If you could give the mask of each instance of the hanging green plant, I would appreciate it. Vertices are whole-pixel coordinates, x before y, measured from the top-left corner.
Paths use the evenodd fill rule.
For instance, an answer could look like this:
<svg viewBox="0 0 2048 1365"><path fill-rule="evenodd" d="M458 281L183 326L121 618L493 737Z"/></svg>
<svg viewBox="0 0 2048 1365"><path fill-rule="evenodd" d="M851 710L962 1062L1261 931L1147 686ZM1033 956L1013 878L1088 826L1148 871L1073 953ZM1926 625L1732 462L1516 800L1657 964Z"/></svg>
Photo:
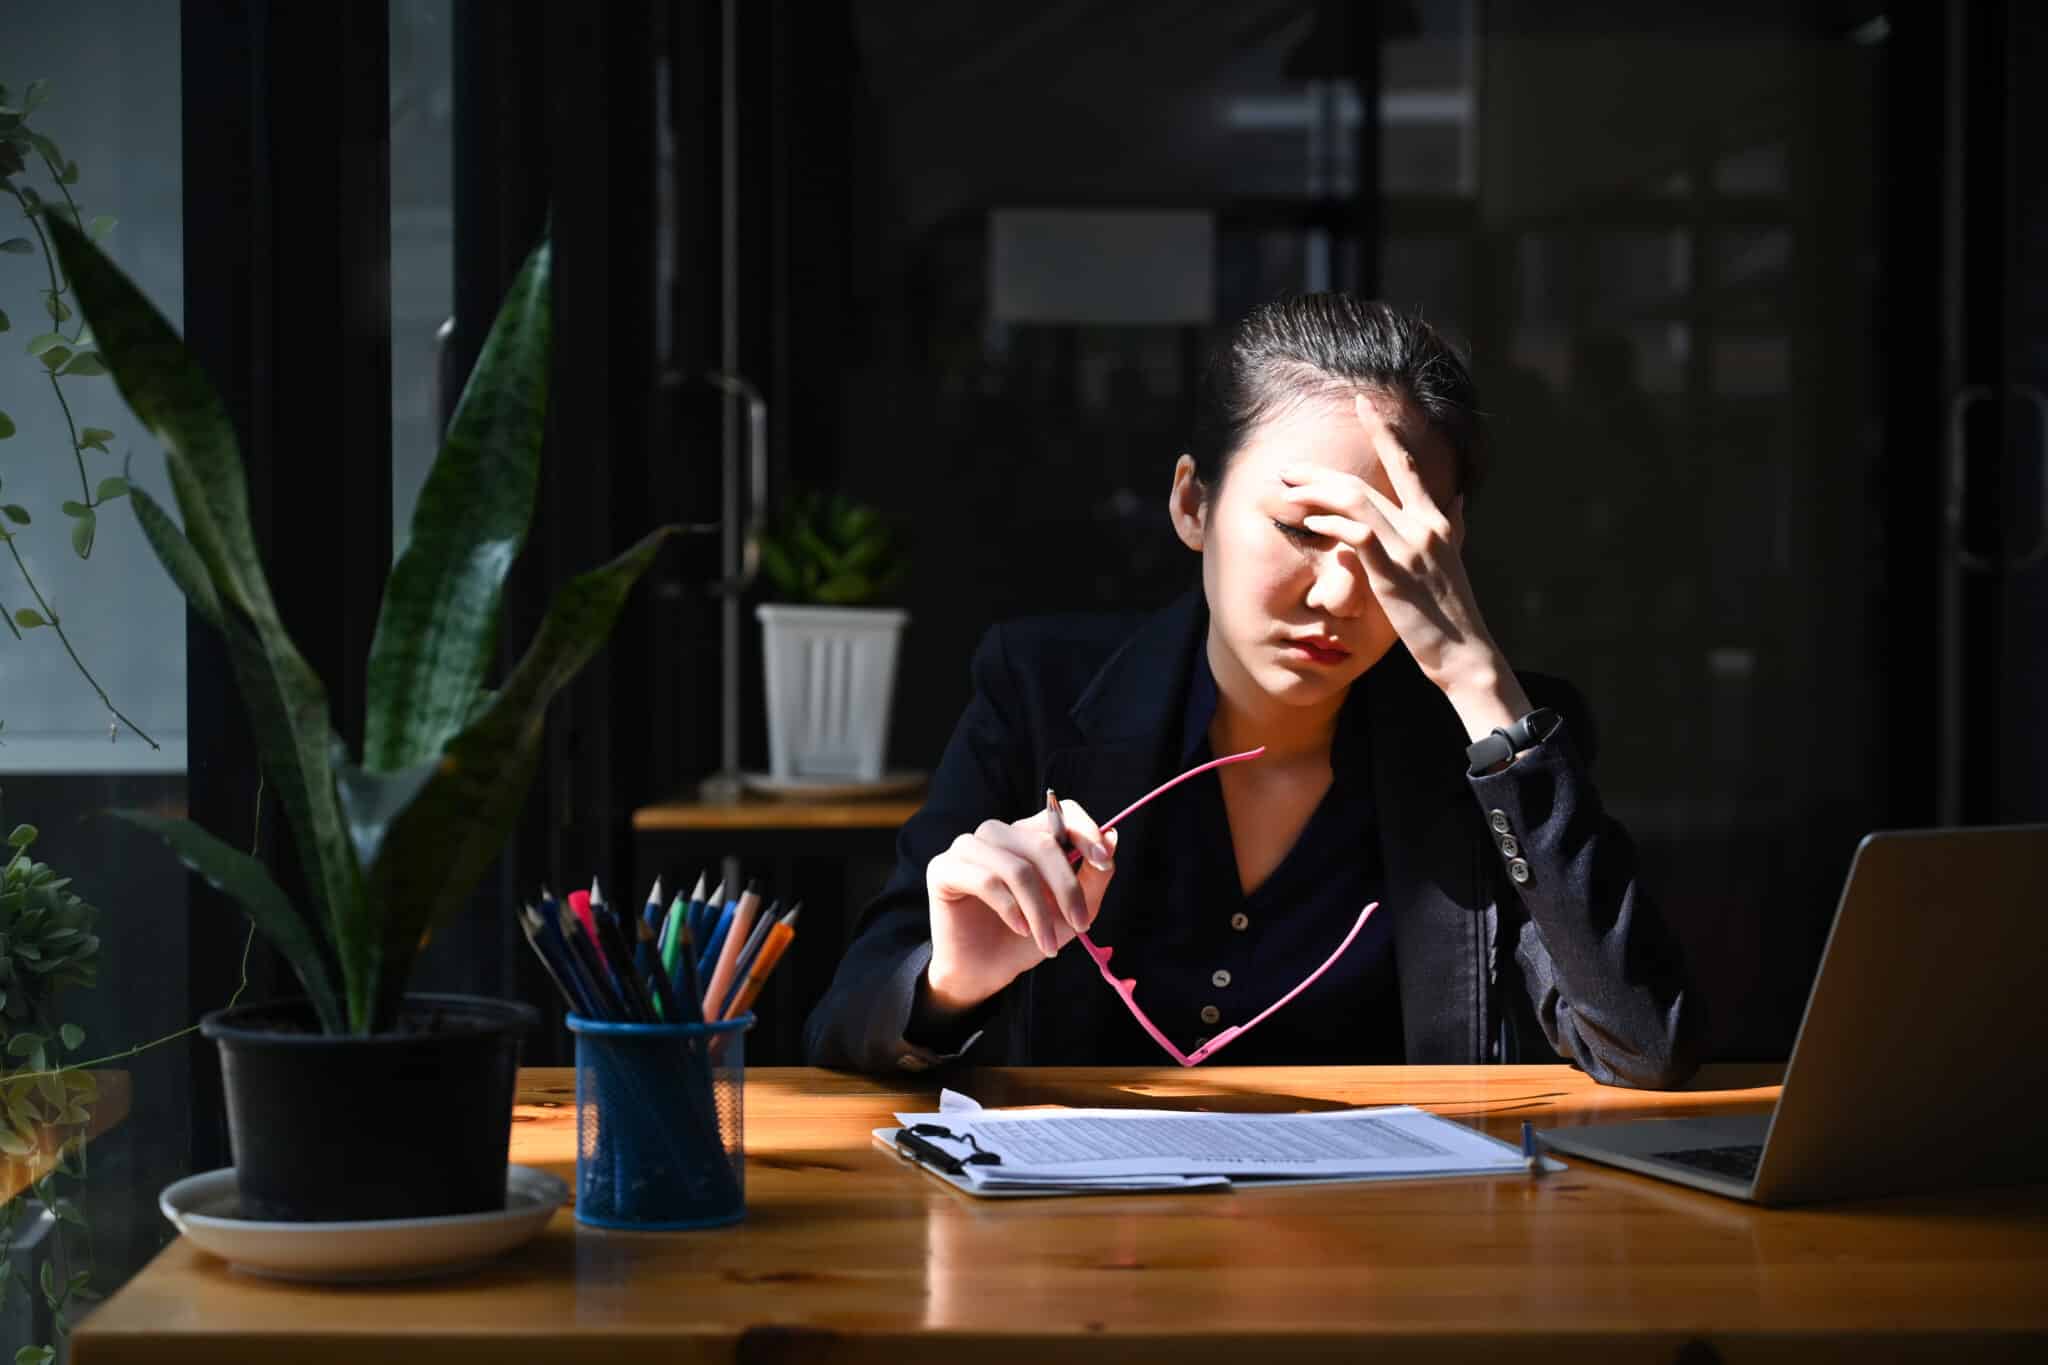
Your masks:
<svg viewBox="0 0 2048 1365"><path fill-rule="evenodd" d="M0 1245L11 1244L19 1220L42 1206L56 1218L56 1241L37 1284L21 1286L21 1292L42 1294L61 1333L67 1331L78 1306L92 1299L90 1231L73 1197L85 1174L85 1142L98 1087L91 1073L66 1065L60 1058L84 1046L84 1031L58 1014L54 997L67 988L94 984L101 944L94 931L98 912L70 889L70 881L29 855L38 830L24 823L7 836L8 861L0 875L0 1121L0 1190L33 1192L35 1204L14 1196L0 1202ZM11 1260L0 1259L0 1304L15 1290ZM48 1360L51 1347L22 1347L18 1360Z"/></svg>

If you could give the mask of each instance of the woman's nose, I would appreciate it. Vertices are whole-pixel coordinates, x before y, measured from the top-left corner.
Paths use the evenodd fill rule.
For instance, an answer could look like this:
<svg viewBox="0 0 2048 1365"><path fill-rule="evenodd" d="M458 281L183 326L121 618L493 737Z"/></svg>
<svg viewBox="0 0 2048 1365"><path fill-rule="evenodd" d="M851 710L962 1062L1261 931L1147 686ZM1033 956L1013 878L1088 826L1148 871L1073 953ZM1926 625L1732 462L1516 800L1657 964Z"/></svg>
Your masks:
<svg viewBox="0 0 2048 1365"><path fill-rule="evenodd" d="M1370 586L1356 552L1347 546L1336 546L1317 556L1313 580L1306 601L1308 608L1335 618L1346 618L1357 615L1370 595Z"/></svg>

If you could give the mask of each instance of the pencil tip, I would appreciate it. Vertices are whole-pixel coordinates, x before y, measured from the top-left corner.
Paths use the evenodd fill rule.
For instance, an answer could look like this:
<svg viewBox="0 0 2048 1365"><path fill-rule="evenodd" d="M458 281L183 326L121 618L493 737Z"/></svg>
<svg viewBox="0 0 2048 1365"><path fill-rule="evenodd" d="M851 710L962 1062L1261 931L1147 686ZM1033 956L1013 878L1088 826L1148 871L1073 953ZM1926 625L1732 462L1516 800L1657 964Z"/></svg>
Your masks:
<svg viewBox="0 0 2048 1365"><path fill-rule="evenodd" d="M760 891L760 883L758 877L748 879L745 888L745 893L748 894L758 895Z"/></svg>
<svg viewBox="0 0 2048 1365"><path fill-rule="evenodd" d="M701 871L688 898L693 902L702 902L706 897L708 873Z"/></svg>
<svg viewBox="0 0 2048 1365"><path fill-rule="evenodd" d="M659 904L662 899L662 880L658 875L654 882L653 887L647 899L650 904Z"/></svg>

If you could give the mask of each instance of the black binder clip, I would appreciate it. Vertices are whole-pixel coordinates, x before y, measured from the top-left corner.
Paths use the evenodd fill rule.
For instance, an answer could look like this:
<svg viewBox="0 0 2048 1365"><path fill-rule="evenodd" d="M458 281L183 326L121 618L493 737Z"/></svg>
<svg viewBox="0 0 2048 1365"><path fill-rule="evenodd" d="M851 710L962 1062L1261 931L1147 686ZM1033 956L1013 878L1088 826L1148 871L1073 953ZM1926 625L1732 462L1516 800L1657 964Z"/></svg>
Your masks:
<svg viewBox="0 0 2048 1365"><path fill-rule="evenodd" d="M986 1165L1001 1165L1001 1156L981 1148L971 1132L956 1134L939 1124L921 1123L898 1131L895 1141L900 1154L949 1174L961 1174L967 1164ZM939 1137L967 1144L975 1149L969 1156L959 1158L928 1141L926 1137Z"/></svg>

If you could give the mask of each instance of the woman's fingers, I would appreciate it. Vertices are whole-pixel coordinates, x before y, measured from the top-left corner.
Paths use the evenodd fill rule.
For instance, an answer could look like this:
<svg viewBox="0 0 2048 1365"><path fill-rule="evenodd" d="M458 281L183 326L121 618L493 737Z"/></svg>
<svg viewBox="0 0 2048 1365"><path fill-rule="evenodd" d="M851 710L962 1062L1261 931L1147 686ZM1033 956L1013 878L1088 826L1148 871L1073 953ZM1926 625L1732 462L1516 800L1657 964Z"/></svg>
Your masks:
<svg viewBox="0 0 2048 1365"><path fill-rule="evenodd" d="M1112 854L1103 832L1089 813L1075 801L1064 800L1060 803L1062 818L1070 843L1088 865L1099 871L1108 871Z"/></svg>
<svg viewBox="0 0 2048 1365"><path fill-rule="evenodd" d="M932 863L928 877L928 890L936 897L946 900L975 900L986 906L1014 935L1029 939L1036 937L1029 919L1017 897L996 867L980 855L982 845L975 835L963 834L957 838L946 854Z"/></svg>
<svg viewBox="0 0 2048 1365"><path fill-rule="evenodd" d="M1041 817L1020 826L989 820L976 833L983 848L977 851L978 860L997 871L1018 901L1032 927L1032 935L1046 956L1052 956L1061 945L1060 922L1077 931L1086 920L1086 905L1074 873Z"/></svg>
<svg viewBox="0 0 2048 1365"><path fill-rule="evenodd" d="M1117 831L1111 829L1104 837L1107 846L1112 855L1112 861L1100 868L1088 863L1083 863L1076 874L1085 900L1087 912L1087 922L1084 928L1092 926L1097 915L1108 886L1114 875L1113 857L1117 839Z"/></svg>
<svg viewBox="0 0 2048 1365"><path fill-rule="evenodd" d="M1397 495L1401 509L1419 523L1437 530L1445 539L1449 539L1449 524L1441 507L1427 490L1414 455L1384 423L1367 419L1372 410L1360 396L1354 402L1362 423L1366 426L1382 467Z"/></svg>

